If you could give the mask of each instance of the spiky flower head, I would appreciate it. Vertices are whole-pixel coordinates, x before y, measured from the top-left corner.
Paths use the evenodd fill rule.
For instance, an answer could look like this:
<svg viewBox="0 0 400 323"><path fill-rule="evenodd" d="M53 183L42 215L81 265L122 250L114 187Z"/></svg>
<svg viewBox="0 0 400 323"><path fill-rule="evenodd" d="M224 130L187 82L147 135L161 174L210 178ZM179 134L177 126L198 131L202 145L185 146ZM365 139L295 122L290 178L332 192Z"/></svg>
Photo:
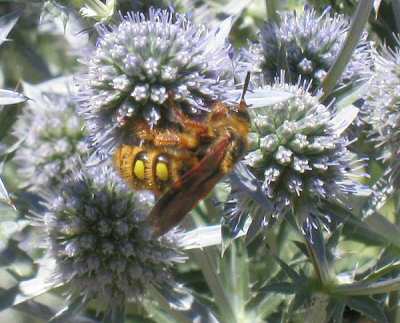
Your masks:
<svg viewBox="0 0 400 323"><path fill-rule="evenodd" d="M251 70L254 74L268 83L272 83L276 77L280 76L281 69L285 71L287 81L295 85L299 77L306 81L311 83L311 90L317 89L321 84L335 60L347 35L349 27L349 22L344 16L336 14L330 15L326 11L320 16L312 9L306 7L303 13L293 12L282 13L279 23L269 22L265 24L260 33L258 43L252 44L249 49L242 52L239 64L239 69L244 71ZM368 68L369 56L367 43L364 35L355 50L352 57L341 78L340 83L342 85L364 78Z"/></svg>
<svg viewBox="0 0 400 323"><path fill-rule="evenodd" d="M399 91L400 87L400 40L397 39L398 45L394 50L384 46L380 52L373 50L374 66L374 71L364 98L363 113L364 120L370 125L369 138L375 143L381 154L381 158L389 165L388 174L397 178L397 185L399 185L398 180L400 173L400 165L398 161L400 154L400 95Z"/></svg>
<svg viewBox="0 0 400 323"><path fill-rule="evenodd" d="M196 26L184 15L165 10L150 9L147 17L141 13L129 13L118 26L99 26L98 30L100 35L95 49L87 57L87 73L79 79L81 112L85 119L92 143L101 155L107 155L117 146L123 143L132 143L135 139L132 133L133 121L144 120L150 127L161 126L173 121L169 99L174 100L179 108L191 117L197 117L207 111L208 104L215 99L224 100L229 78L231 65L228 54L229 46L225 43L230 27L230 21L224 21L218 30L208 31L204 25Z"/></svg>
<svg viewBox="0 0 400 323"><path fill-rule="evenodd" d="M140 301L144 296L148 286L165 286L174 282L169 269L173 263L181 262L185 259L178 251L179 234L175 231L158 238L153 238L151 227L145 220L152 202L148 196L130 191L114 176L110 168L103 167L92 171L80 171L66 181L60 192L46 196L48 210L43 220L48 242L48 258L55 260L53 279L54 284L69 284L72 297L82 296L85 300L97 299L110 307L121 306L127 301Z"/></svg>
<svg viewBox="0 0 400 323"><path fill-rule="evenodd" d="M319 97L311 95L308 91L307 87L299 85L289 85L281 81L271 86L267 86L259 90L271 89L292 94L288 100L266 107L252 108L253 130L250 136L253 145L244 160L252 175L261 182L261 190L266 198L272 203L275 214L284 214L291 210L295 211L300 205L304 204L317 206L321 200L339 202L344 195L364 193L363 187L355 181L351 173L355 162L352 155L347 148L349 141L341 134L355 116L357 111L353 111L353 115L335 115L332 108L319 103Z"/></svg>
<svg viewBox="0 0 400 323"><path fill-rule="evenodd" d="M23 183L30 186L34 190L39 190L45 188L53 188L61 183L65 177L71 170L79 165L81 161L85 159L88 152L88 148L84 141L83 120L77 115L77 105L69 94L41 93L26 105L14 127L13 134L18 139L22 141L15 154L15 160L18 166L18 174L22 176Z"/></svg>

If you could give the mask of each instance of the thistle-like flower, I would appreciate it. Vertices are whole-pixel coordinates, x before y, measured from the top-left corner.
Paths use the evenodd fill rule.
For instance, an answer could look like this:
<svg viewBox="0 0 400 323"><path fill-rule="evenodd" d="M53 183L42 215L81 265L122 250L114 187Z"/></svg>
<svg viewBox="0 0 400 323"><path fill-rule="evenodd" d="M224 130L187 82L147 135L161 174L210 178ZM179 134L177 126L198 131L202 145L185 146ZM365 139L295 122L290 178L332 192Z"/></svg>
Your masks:
<svg viewBox="0 0 400 323"><path fill-rule="evenodd" d="M196 117L207 112L207 108L212 100L223 100L226 95L226 87L230 81L231 64L228 56L229 46L225 43L231 26L230 20L222 23L219 29L208 32L206 27L193 25L186 16L166 10L150 9L148 19L141 13L129 13L118 26L99 26L98 30L100 35L95 49L88 54L89 59L85 62L87 66L87 73L78 80L80 91L79 99L81 113L85 119L91 142L102 156L112 153L113 149L123 143L136 143L132 130L135 121L142 120L146 121L150 127L163 126L173 121L169 100L173 100L187 115Z"/></svg>
<svg viewBox="0 0 400 323"><path fill-rule="evenodd" d="M397 187L399 187L400 163L399 164L400 150L400 96L399 92L400 86L400 41L398 38L398 47L394 49L384 47L380 52L373 50L374 66L374 71L370 80L368 90L364 96L363 115L365 121L370 125L369 136L370 140L375 143L381 154L381 159L389 166L387 173L392 179Z"/></svg>
<svg viewBox="0 0 400 323"><path fill-rule="evenodd" d="M305 81L311 82L311 91L318 88L333 64L347 35L349 27L349 22L344 16L336 14L330 16L327 11L320 16L312 9L306 8L303 13L291 12L282 14L280 23L270 22L266 23L260 33L258 43L251 44L249 49L243 51L239 60L239 70L245 72L249 69L262 80L271 84L277 76L278 78L282 69L286 74L286 80L295 85L300 76ZM364 78L369 68L369 56L368 45L364 34L340 80L340 85L344 85Z"/></svg>
<svg viewBox="0 0 400 323"><path fill-rule="evenodd" d="M76 112L77 107L70 95L65 95L50 93L41 93L25 106L19 119L15 124L13 133L15 137L22 141L20 147L16 150L15 159L18 166L18 172L25 184L36 190L50 187L53 188L58 185L69 172L80 164L81 160L85 159L88 153L87 146L84 141L83 122Z"/></svg>
<svg viewBox="0 0 400 323"><path fill-rule="evenodd" d="M55 264L50 282L54 285L67 285L72 299L77 297L82 298L84 302L96 299L110 308L121 307L128 301L142 301L149 286L171 286L175 283L170 272L172 264L184 261L185 257L178 251L181 234L175 231L156 239L152 235L152 229L145 219L153 200L148 196L130 191L115 177L110 168L102 167L93 171L80 171L66 181L58 193L51 193L46 196L46 206L48 210L39 226L44 227L48 245L47 259L53 260Z"/></svg>
<svg viewBox="0 0 400 323"><path fill-rule="evenodd" d="M352 111L352 115L335 115L332 108L319 103L319 97L311 95L306 86L285 84L281 81L271 86L267 86L254 91L273 90L286 92L292 95L287 101L275 104L268 107L259 107L252 109L253 131L250 135L251 142L251 148L244 159L244 163L260 185L259 191L271 205L271 213L273 217L291 212L295 214L304 204L315 214L321 214L320 201L341 202L346 194L363 194L367 192L362 185L354 181L351 170L357 161L347 148L349 141L341 134L356 116L356 110ZM245 213L259 213L263 210L255 199L250 199L244 190L240 190L233 193L229 207L230 217L241 216Z"/></svg>

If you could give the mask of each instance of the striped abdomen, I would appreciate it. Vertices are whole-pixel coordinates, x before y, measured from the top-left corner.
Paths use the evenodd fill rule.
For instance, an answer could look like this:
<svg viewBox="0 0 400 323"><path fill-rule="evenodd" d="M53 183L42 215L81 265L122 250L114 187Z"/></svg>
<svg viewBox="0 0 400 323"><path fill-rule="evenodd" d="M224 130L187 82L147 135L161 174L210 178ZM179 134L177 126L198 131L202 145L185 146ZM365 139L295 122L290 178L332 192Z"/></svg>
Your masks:
<svg viewBox="0 0 400 323"><path fill-rule="evenodd" d="M157 194L161 194L186 171L198 160L193 159L191 160L180 158L178 154L173 154L167 151L152 147L151 148L138 146L122 145L116 152L114 156L114 164L117 170L127 183L133 188L139 190L150 190Z"/></svg>

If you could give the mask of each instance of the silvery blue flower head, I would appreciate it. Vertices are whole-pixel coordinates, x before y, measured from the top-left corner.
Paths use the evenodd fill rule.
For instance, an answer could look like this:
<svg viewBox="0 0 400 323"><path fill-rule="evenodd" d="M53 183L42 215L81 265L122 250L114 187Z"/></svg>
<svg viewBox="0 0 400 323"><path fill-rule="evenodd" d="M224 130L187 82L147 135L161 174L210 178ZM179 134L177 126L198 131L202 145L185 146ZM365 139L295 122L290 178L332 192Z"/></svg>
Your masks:
<svg viewBox="0 0 400 323"><path fill-rule="evenodd" d="M239 60L239 69L244 71L251 70L254 74L268 83L272 83L276 77L280 76L281 69L285 71L287 81L295 85L300 76L305 81L311 82L311 91L318 88L333 64L346 38L349 27L349 22L344 16L336 14L330 16L327 11L320 16L312 9L306 7L303 13L293 12L282 13L279 23L267 22L261 30L258 43L250 45L249 49L243 51ZM365 34L361 40L343 74L339 84L344 85L364 78L368 70L369 54Z"/></svg>
<svg viewBox="0 0 400 323"><path fill-rule="evenodd" d="M114 148L123 143L134 143L136 139L131 132L135 121L144 120L151 127L160 127L169 122L173 122L168 102L170 97L188 116L197 117L205 113L210 102L217 99L223 100L230 81L231 64L228 56L229 47L226 42L231 25L230 20L226 21L216 30L208 31L204 25L196 26L184 15L165 10L150 9L147 17L141 13L129 13L118 26L109 26L101 25L98 29L100 35L95 49L89 54L86 62L87 72L78 80L80 91L79 98L81 115L85 118L92 144L102 156L112 153Z"/></svg>
<svg viewBox="0 0 400 323"><path fill-rule="evenodd" d="M83 122L76 112L76 104L70 95L66 95L51 93L40 93L42 94L35 98L26 105L14 127L13 135L22 141L15 154L15 160L18 166L18 173L21 175L24 185L29 185L35 190L42 188L57 186L71 170L79 165L81 160L86 158L88 151L87 146L84 142Z"/></svg>
<svg viewBox="0 0 400 323"><path fill-rule="evenodd" d="M383 47L380 52L373 50L374 67L374 71L368 85L368 90L364 96L363 115L366 122L370 125L369 136L370 140L374 142L381 154L381 158L390 166L388 172L392 176L398 177L400 174L400 165L398 161L400 154L400 93L400 40L397 40L399 46L393 50L388 47Z"/></svg>
<svg viewBox="0 0 400 323"><path fill-rule="evenodd" d="M364 194L368 192L355 180L352 171L357 161L347 148L349 141L343 136L343 132L356 116L358 112L356 108L336 114L331 107L325 106L319 102L319 96L310 94L307 86L286 84L282 81L278 81L271 86L265 86L254 91L253 95L271 90L288 94L288 100L267 106L263 106L259 97L257 106L250 110L253 122L252 131L249 136L250 142L250 148L243 161L250 173L248 177L254 177L254 181L259 187L260 194L271 206L271 215L276 216L289 213L296 214L300 207L306 205L316 213L321 201L341 202L347 194ZM258 207L259 200L250 199L248 194L244 190L239 190L232 195L233 208L230 208L231 216L240 216L247 212L251 214L261 212L262 208ZM248 100L251 103L251 93Z"/></svg>
<svg viewBox="0 0 400 323"><path fill-rule="evenodd" d="M84 303L95 299L109 308L121 307L128 301L140 301L144 298L149 286L173 286L174 280L170 271L172 264L186 260L179 250L180 232L174 231L159 238L153 238L151 228L145 219L153 201L149 196L127 190L107 166L90 171L84 170L77 172L65 181L59 193L49 192L46 197L47 212L42 221L41 227L44 228L48 243L47 247L48 253L44 264L54 262L51 278L51 283L55 286L66 285L70 294L71 299L78 298Z"/></svg>

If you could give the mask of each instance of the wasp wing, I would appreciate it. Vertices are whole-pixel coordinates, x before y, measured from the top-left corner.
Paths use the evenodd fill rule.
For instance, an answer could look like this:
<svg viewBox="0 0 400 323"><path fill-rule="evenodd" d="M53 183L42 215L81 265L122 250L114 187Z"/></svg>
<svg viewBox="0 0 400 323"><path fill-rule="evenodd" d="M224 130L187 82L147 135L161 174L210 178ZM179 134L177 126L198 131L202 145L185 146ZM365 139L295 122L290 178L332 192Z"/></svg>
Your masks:
<svg viewBox="0 0 400 323"><path fill-rule="evenodd" d="M201 161L174 183L170 189L164 194L161 197L153 208L149 216L150 221L154 228L156 236L159 236L167 232L179 223L189 211L195 207L197 203L207 195L224 175L220 170L220 165L225 155L228 146L230 142L230 136L226 136L216 143L201 160Z"/></svg>

